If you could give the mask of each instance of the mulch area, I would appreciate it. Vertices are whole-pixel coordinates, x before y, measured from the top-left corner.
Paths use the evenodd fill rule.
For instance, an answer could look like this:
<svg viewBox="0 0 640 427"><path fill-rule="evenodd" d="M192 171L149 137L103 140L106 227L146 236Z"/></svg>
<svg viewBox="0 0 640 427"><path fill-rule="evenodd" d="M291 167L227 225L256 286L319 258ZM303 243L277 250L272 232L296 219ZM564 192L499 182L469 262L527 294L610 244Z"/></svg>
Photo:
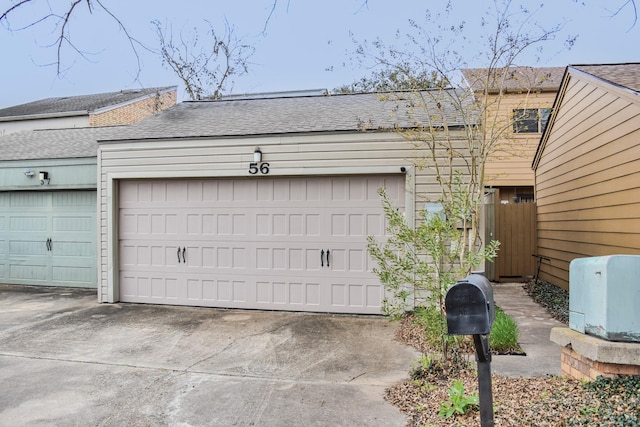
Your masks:
<svg viewBox="0 0 640 427"><path fill-rule="evenodd" d="M492 388L494 408L494 422L496 426L561 426L582 425L605 426L611 425L628 426L640 425L640 377L624 377L620 380L599 380L589 385L576 380L560 377L521 378L492 375ZM450 401L449 390L454 380L460 380L464 385L464 395L478 393L477 375L474 369L463 363L447 374L436 369L421 373L388 389L385 398L408 416L406 426L480 426L480 413L477 407L463 415L455 415L448 419L438 415L441 404ZM423 340L421 327L415 325L410 315L401 320L396 339L415 348L426 355L434 353Z"/></svg>

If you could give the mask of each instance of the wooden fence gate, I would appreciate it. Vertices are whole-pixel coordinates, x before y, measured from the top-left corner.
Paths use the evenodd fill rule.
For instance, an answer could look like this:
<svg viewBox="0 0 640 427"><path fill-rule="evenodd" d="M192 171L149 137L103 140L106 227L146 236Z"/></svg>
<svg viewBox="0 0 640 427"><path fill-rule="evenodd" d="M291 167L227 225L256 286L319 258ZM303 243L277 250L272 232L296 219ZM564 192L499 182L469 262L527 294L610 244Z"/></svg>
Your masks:
<svg viewBox="0 0 640 427"><path fill-rule="evenodd" d="M536 260L532 255L537 252L536 207L536 203L517 203L503 204L495 203L495 235L500 244L498 255L494 263L494 281L506 281L535 276Z"/></svg>

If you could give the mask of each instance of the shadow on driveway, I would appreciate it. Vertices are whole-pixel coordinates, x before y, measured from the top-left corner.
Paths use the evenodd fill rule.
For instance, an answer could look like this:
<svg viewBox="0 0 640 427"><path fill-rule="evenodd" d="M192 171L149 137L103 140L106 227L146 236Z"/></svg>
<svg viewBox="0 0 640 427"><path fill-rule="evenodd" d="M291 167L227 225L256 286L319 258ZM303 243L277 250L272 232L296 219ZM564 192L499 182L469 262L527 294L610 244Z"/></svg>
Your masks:
<svg viewBox="0 0 640 427"><path fill-rule="evenodd" d="M0 285L0 381L3 391L0 395L0 425L136 425L287 426L317 425L322 426L402 426L406 418L383 398L385 388L405 378L417 353L392 339L397 326L382 317L333 315L126 304L98 304L94 290Z"/></svg>

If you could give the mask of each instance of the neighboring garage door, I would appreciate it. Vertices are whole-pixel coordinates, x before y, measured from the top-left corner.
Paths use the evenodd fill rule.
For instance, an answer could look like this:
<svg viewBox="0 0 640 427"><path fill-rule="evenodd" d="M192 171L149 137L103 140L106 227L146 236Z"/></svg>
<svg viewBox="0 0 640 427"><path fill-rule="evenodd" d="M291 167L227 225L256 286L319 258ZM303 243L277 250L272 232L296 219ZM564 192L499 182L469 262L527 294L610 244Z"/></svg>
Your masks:
<svg viewBox="0 0 640 427"><path fill-rule="evenodd" d="M126 302L282 310L355 313L379 313L384 291L377 278L371 271L373 266L366 249L367 235L384 236L385 220L377 190L384 185L397 206L404 209L404 176L377 177L340 177L214 180L149 180L124 181L120 183L119 229L120 300Z"/></svg>
<svg viewBox="0 0 640 427"><path fill-rule="evenodd" d="M16 191L0 193L0 282L15 284L81 287L96 287L97 281L96 258L96 191Z"/></svg>

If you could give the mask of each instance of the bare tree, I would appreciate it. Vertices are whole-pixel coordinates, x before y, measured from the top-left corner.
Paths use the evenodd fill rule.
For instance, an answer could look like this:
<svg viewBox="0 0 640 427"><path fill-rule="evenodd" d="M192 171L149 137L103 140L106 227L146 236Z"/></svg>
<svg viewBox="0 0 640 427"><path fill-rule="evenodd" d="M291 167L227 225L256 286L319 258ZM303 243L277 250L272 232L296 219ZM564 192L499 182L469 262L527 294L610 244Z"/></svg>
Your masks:
<svg viewBox="0 0 640 427"><path fill-rule="evenodd" d="M545 30L533 21L534 12L523 9L512 11L512 0L494 0L494 4L481 19L486 32L481 37L484 46L477 54L477 58L486 58L482 74L477 75L478 81L471 87L465 86L459 75L461 69L471 68L459 48L469 42L464 24L447 26L447 16L451 9L435 15L428 14L425 26L412 20L410 33L406 35L408 43L400 48L389 46L378 40L370 44L365 43L358 47L358 52L387 68L392 67L402 73L410 73L416 70L432 73L442 82L447 82L458 89L453 91L438 85L432 90L416 92L413 108L416 112L426 110L422 117L438 119L418 122L412 130L397 130L425 153L418 166L432 169L441 189L441 200L445 205L452 203L464 193L469 215L459 218L472 235L463 237L465 244L458 245L460 262L464 259L466 251L479 242L479 214L484 192L484 167L489 156L503 144L511 130L511 123L500 116L501 104L504 100L507 86L513 78L513 71L518 59L524 51L533 49L555 36L561 30L561 24ZM460 140L452 129L446 129L453 116L464 121L464 141ZM431 154L444 150L449 153L447 163ZM439 106L453 105L454 111L446 111ZM457 181L456 173L462 173L463 181ZM444 132L440 132L440 123L444 123ZM521 90L531 90L530 86Z"/></svg>
<svg viewBox="0 0 640 427"><path fill-rule="evenodd" d="M54 34L55 40L51 44L56 50L56 69L59 74L64 67L63 54L66 47L86 58L87 53L77 47L70 34L71 17L76 16L83 6L91 14L100 12L105 14L111 18L125 35L138 62L138 74L140 70L140 60L137 49L145 48L143 44L130 33L128 29L117 15L111 12L108 0L72 0L66 2L43 0L13 0L10 5L0 9L0 24L11 31L19 31L27 28L49 24L53 26L51 33ZM637 23L638 13L636 0L615 0L611 15L616 16L630 9L633 16L633 27ZM278 5L282 0L272 0L271 4L264 23L263 34L265 33ZM360 8L369 7L368 0L362 0ZM580 3L585 4L584 0L573 0ZM288 9L291 0L286 0Z"/></svg>
<svg viewBox="0 0 640 427"><path fill-rule="evenodd" d="M188 38L182 32L174 38L171 26L164 26L158 21L154 21L156 32L160 45L160 53L164 65L170 68L182 81L191 100L199 100L205 98L219 99L233 84L233 79L247 73L249 64L248 60L254 52L253 48L235 36L234 28L225 22L224 33L218 34L210 22L206 21L208 28L203 37L195 27Z"/></svg>
<svg viewBox="0 0 640 427"><path fill-rule="evenodd" d="M440 80L438 75L434 72L422 70L418 70L407 72L401 70L409 70L411 65L406 65L401 68L397 67L371 71L370 76L365 76L350 84L333 89L333 93L340 93L344 94L349 93L386 92L397 91L407 91L425 89L446 86L448 82Z"/></svg>
<svg viewBox="0 0 640 427"><path fill-rule="evenodd" d="M392 129L415 146L417 157L414 166L426 171L438 183L431 200L424 200L440 206L442 215L431 216L428 211L414 224L410 224L383 199L388 222L396 228L390 229L391 238L385 243L369 239L369 250L379 266L375 271L389 292L406 300L407 295L414 295L413 303L420 303L420 296L426 299L427 306L439 307L444 317L442 302L447 289L456 281L468 274L482 262L496 255L497 243L482 242L480 226L485 190L485 166L489 157L509 138L512 122L501 117L508 87L513 81L513 69L522 53L537 48L560 31L560 25L545 29L533 21L534 11L523 9L512 10L512 0L494 0L493 4L480 19L483 30L480 46L466 36L466 24L447 25L452 6L437 14L427 13L425 25L412 21L410 30L400 48L387 45L380 40L361 44L357 50L362 57L386 68L393 68L402 73L420 72L435 73L439 82L449 82L448 88L440 84L428 90L393 93L384 96L381 101L405 102L410 108L410 114L397 120L413 123L413 127ZM475 60L484 62L476 81L468 85L460 77L460 70L469 68L462 52L466 44L472 44L477 53ZM443 356L449 342L443 339ZM395 311L404 304L392 307ZM444 326L440 334L447 334Z"/></svg>

